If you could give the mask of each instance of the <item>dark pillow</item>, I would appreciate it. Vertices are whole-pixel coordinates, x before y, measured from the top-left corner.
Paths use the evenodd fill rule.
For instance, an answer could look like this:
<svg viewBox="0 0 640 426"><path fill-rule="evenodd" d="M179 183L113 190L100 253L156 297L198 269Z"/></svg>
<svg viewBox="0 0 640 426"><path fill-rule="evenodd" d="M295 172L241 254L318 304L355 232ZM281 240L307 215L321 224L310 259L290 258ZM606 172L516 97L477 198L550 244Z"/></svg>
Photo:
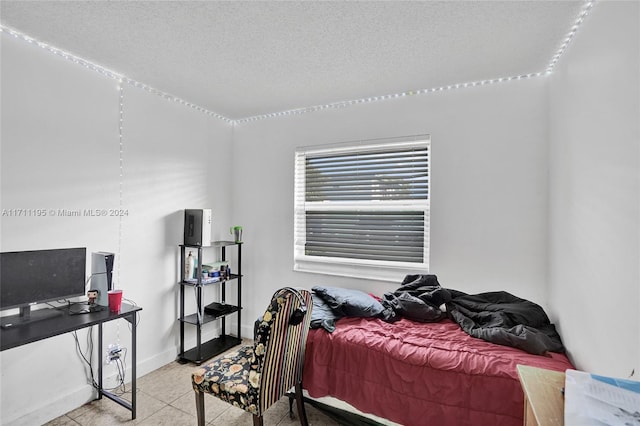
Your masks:
<svg viewBox="0 0 640 426"><path fill-rule="evenodd" d="M335 329L335 321L343 316L334 312L326 303L323 299L316 294L312 292L313 307L310 328L322 328L329 332L333 332Z"/></svg>
<svg viewBox="0 0 640 426"><path fill-rule="evenodd" d="M384 310L383 306L375 299L371 296L359 290L334 287L313 286L312 290L326 302L326 303L334 312L343 316L362 317L372 317L379 316Z"/></svg>

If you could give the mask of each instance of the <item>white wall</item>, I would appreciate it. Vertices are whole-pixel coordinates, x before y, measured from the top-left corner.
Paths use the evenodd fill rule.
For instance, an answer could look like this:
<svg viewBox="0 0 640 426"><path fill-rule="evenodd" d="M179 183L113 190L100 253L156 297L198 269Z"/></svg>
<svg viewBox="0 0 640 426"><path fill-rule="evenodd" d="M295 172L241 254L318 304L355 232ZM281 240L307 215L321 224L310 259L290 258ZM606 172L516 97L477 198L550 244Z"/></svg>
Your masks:
<svg viewBox="0 0 640 426"><path fill-rule="evenodd" d="M142 375L174 360L178 351L178 246L182 241L182 209L212 207L214 216L214 239L221 239L231 224L229 160L232 126L192 109L129 85L124 85L123 171L123 208L129 211L120 224L118 217L63 217L49 214L45 217L15 217L4 215L1 219L2 251L82 246L91 251L111 251L116 253L115 287L123 289L124 297L134 300L143 308L138 328L138 374ZM2 33L1 209L110 209L120 207L119 91L117 82L48 52ZM70 333L0 353L1 424L40 424L79 406L91 399L93 395ZM116 321L105 326L105 344L117 342L126 347L130 347L130 334L127 321ZM105 373L114 385L115 367L106 367ZM88 331L80 331L79 336L84 348ZM187 337L193 339L193 330L188 328Z"/></svg>
<svg viewBox="0 0 640 426"><path fill-rule="evenodd" d="M640 10L638 2L599 2L588 17L551 78L550 89L550 305L565 343L579 368L626 378L634 368L636 376L640 371L640 178L640 34L639 30Z"/></svg>
<svg viewBox="0 0 640 426"><path fill-rule="evenodd" d="M317 284L358 288L380 294L397 289L405 274L400 274L396 282L373 282L293 271L293 234L294 150L300 146L429 133L432 141L431 234L431 273L437 274L443 286L470 292L505 290L542 304L546 303L547 191L547 144L545 79L523 81L449 91L299 115L293 115L236 125L233 149L241 178L234 182L234 215L245 230L244 265L246 287L249 291L245 318L255 318L275 289L284 285L310 288Z"/></svg>

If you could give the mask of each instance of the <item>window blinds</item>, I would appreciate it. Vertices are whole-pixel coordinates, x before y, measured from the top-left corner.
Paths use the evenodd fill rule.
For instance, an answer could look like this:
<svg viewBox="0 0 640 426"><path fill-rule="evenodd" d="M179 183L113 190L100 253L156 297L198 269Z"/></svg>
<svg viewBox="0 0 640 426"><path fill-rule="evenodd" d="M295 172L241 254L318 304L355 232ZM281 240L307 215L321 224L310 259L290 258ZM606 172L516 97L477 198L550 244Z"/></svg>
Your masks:
<svg viewBox="0 0 640 426"><path fill-rule="evenodd" d="M422 263L424 248L424 212L351 212L344 211L340 212L306 212L306 238L305 255L347 258Z"/></svg>
<svg viewBox="0 0 640 426"><path fill-rule="evenodd" d="M303 255L318 258L360 259L369 262L396 262L425 264L425 243L428 239L429 159L429 140L406 143L391 143L335 150L326 149L319 152L301 152L297 159L296 202L298 206L296 217L296 239L299 245L303 241Z"/></svg>
<svg viewBox="0 0 640 426"><path fill-rule="evenodd" d="M428 152L426 147L393 150L362 152L306 158L306 201L335 201L428 199Z"/></svg>

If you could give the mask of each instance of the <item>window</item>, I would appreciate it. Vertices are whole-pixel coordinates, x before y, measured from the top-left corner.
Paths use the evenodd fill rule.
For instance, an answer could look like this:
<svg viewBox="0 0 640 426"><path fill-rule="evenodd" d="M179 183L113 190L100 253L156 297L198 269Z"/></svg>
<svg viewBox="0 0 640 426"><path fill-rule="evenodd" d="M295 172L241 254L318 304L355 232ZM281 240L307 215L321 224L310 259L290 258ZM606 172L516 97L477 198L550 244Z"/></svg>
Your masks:
<svg viewBox="0 0 640 426"><path fill-rule="evenodd" d="M422 136L361 142L317 147L301 148L296 151L295 174L294 270L384 280L399 281L408 273L425 273L428 269L429 240L430 136Z"/></svg>

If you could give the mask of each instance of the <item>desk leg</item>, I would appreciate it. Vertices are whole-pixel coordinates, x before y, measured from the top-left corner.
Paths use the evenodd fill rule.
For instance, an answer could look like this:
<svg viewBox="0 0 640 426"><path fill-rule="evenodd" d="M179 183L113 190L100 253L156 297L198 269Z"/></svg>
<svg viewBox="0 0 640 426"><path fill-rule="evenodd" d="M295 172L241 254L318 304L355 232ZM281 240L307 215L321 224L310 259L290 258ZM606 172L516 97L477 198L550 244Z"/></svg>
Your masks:
<svg viewBox="0 0 640 426"><path fill-rule="evenodd" d="M109 391L103 389L103 374L102 361L99 356L98 379L98 399L100 399L104 396L131 411L131 416L132 420L136 419L137 370L136 349L137 340L136 333L136 312L132 312L131 314L123 318L131 323L131 352L132 358L131 403L130 403L119 396L114 394ZM103 335L102 328L102 323L98 324L99 330L99 339L98 346L100 355L102 352L102 339Z"/></svg>
<svg viewBox="0 0 640 426"><path fill-rule="evenodd" d="M136 419L136 396L137 392L136 381L137 376L136 367L137 366L136 355L137 338L136 333L136 315L135 311L132 315L130 320L131 324L131 330L132 358L132 394L131 398L132 404L131 403L132 420Z"/></svg>
<svg viewBox="0 0 640 426"><path fill-rule="evenodd" d="M102 323L98 323L98 352L97 356L98 368L98 394L97 399L102 399L103 381L103 364L102 360L103 346L103 330ZM88 331L92 333L92 330Z"/></svg>

